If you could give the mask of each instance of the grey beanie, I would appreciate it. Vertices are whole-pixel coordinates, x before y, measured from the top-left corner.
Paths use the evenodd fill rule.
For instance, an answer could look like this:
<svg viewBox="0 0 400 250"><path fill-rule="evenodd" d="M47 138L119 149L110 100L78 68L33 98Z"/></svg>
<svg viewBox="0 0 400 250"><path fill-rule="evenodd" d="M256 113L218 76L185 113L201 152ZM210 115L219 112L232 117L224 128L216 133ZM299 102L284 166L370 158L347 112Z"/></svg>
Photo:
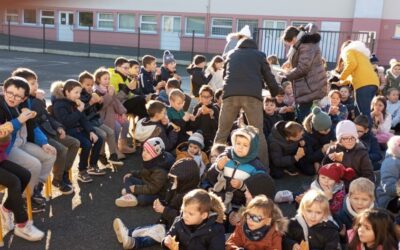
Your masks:
<svg viewBox="0 0 400 250"><path fill-rule="evenodd" d="M168 50L165 50L163 56L163 64L166 65L170 63L176 62L176 61L173 54Z"/></svg>
<svg viewBox="0 0 400 250"><path fill-rule="evenodd" d="M317 131L323 131L328 129L331 128L332 124L331 118L330 117L326 112L322 111L319 107L315 107L312 111L313 115L312 118L312 127Z"/></svg>
<svg viewBox="0 0 400 250"><path fill-rule="evenodd" d="M190 136L188 140L189 143L192 143L198 145L202 150L204 147L204 138L202 134L202 131L199 130L197 131Z"/></svg>

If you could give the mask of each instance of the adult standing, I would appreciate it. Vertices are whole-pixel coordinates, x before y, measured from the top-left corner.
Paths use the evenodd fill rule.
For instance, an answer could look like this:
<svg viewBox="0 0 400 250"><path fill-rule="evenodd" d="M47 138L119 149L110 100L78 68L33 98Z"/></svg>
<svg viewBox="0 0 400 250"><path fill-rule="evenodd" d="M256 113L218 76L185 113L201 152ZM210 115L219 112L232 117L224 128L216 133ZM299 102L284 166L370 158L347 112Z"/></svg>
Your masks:
<svg viewBox="0 0 400 250"><path fill-rule="evenodd" d="M246 115L249 125L256 127L261 134L263 130L263 107L262 90L265 86L266 81L272 96L276 95L278 90L278 86L274 77L266 60L266 55L258 50L256 42L248 38L244 38L237 43L236 49L232 50L228 53L224 67L224 77L225 83L223 88L224 92L222 105L219 118L218 129L213 143L226 143L228 137L232 128L232 124L237 117L242 108ZM264 136L260 136L259 157L262 162L265 166L269 166L268 157L268 153L266 141Z"/></svg>
<svg viewBox="0 0 400 250"><path fill-rule="evenodd" d="M376 94L380 83L379 79L369 59L371 54L370 51L362 41L353 41L349 40L342 43L341 52L342 65L338 65L342 67L340 78L339 76L340 81L336 84L340 86L352 84L355 92L355 102L357 107L356 112L360 113L368 117L370 126L372 124L370 115L371 109L370 105L373 98Z"/></svg>
<svg viewBox="0 0 400 250"><path fill-rule="evenodd" d="M244 38L252 38L250 29L249 25L246 25L238 32L228 34L226 38L227 42L224 48L223 55L225 58L229 51L234 50L237 45L239 40L240 40Z"/></svg>
<svg viewBox="0 0 400 250"><path fill-rule="evenodd" d="M288 61L281 66L285 71L285 77L289 80L293 82L293 87L295 99L297 106L297 119L300 124L310 112L314 100L321 99L326 95L327 79L319 45L321 38L315 25L310 23L305 27L296 27L290 26L286 28L283 34L283 39L286 44L291 46L288 55Z"/></svg>

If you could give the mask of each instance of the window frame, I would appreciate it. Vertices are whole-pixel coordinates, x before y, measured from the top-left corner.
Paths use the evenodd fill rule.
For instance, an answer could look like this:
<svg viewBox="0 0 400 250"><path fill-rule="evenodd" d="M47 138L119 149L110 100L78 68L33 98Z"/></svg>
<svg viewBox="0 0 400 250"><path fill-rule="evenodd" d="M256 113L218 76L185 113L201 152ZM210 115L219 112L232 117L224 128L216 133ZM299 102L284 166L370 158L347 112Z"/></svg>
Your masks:
<svg viewBox="0 0 400 250"><path fill-rule="evenodd" d="M233 18L219 17L213 17L212 19L211 17L210 30L210 34L209 32L210 37L215 38L225 38L226 36L227 35L233 32ZM214 20L230 20L231 22L230 30L226 35L222 34L213 34L213 28L228 28L228 26L220 25L215 26L214 24Z"/></svg>
<svg viewBox="0 0 400 250"><path fill-rule="evenodd" d="M18 9L6 9L5 12L5 23L8 24L8 20L10 16L13 16L17 18L17 21L11 21L10 19L10 24L19 24L21 20L20 19L20 10ZM9 13L10 10L15 11L17 12L15 13Z"/></svg>
<svg viewBox="0 0 400 250"><path fill-rule="evenodd" d="M78 11L76 28L77 27L79 29L88 29L88 27L91 27L93 28L94 24L94 12L92 11ZM81 26L81 22L80 17L81 17L81 13L91 13L92 15L92 24L91 26L89 25L85 26Z"/></svg>
<svg viewBox="0 0 400 250"><path fill-rule="evenodd" d="M105 30L110 31L114 30L115 18L114 13L110 12L99 12L97 13L96 28L99 30ZM100 27L100 22L108 22L112 23L112 27ZM112 17L112 19L101 19L100 16L102 14L111 15Z"/></svg>
<svg viewBox="0 0 400 250"><path fill-rule="evenodd" d="M240 18L236 19L236 29L238 33L241 29L241 27L239 30L239 21L255 21L256 23L256 27L254 28L259 28L259 20L257 19L245 19ZM250 25L246 23L245 25L249 25L251 34L253 35L254 31L254 30Z"/></svg>
<svg viewBox="0 0 400 250"><path fill-rule="evenodd" d="M53 24L45 24L46 27L54 27L55 25L56 20L55 17L56 11L54 10L49 10L43 9L45 10L40 10L40 25L43 26L43 22L42 21L43 17L51 19L51 16L45 16L44 17L43 12L48 11L54 12L53 13L53 18L52 16L53 22Z"/></svg>
<svg viewBox="0 0 400 250"><path fill-rule="evenodd" d="M395 24L394 28L394 32L393 37L395 39L400 39L400 23L396 24ZM398 29L398 34L396 34L396 32Z"/></svg>
<svg viewBox="0 0 400 250"><path fill-rule="evenodd" d="M23 25L27 25L34 26L38 24L37 15L37 9L23 9L22 22ZM25 20L25 11L27 10L34 11L35 13L35 23L26 23Z"/></svg>
<svg viewBox="0 0 400 250"><path fill-rule="evenodd" d="M155 15L140 15L140 20L139 25L141 34L142 33L151 34L155 34L159 33L157 31L157 27L158 23L157 16ZM155 29L154 31L148 30L143 30L142 28L142 24L153 24L155 25ZM155 17L155 22L145 21L144 21L141 19L145 16L148 16Z"/></svg>
<svg viewBox="0 0 400 250"><path fill-rule="evenodd" d="M184 35L187 36L192 36L192 30L188 30L188 19L191 18L198 18L203 19L203 27L204 31L203 33L199 33L195 32L195 37L205 37L206 33L206 22L205 17L201 16L188 16L186 17L185 18L185 31Z"/></svg>
<svg viewBox="0 0 400 250"><path fill-rule="evenodd" d="M132 32L132 33L136 32L136 25L135 27L136 21L136 14L132 13L118 13L117 18L117 29L118 31L127 32ZM120 15L129 15L133 16L134 24L133 23L133 28L131 29L124 28L120 28Z"/></svg>

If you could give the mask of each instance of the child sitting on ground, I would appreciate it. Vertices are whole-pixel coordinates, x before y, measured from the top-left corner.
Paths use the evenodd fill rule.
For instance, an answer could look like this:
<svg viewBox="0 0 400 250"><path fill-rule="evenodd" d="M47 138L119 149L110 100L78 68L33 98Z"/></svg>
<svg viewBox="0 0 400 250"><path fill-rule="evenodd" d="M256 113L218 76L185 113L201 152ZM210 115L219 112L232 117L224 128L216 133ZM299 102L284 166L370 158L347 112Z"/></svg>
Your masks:
<svg viewBox="0 0 400 250"><path fill-rule="evenodd" d="M214 106L216 106L220 112L222 106L223 90L222 88L215 90L214 99Z"/></svg>
<svg viewBox="0 0 400 250"><path fill-rule="evenodd" d="M123 181L124 187L121 192L122 196L114 201L117 207L134 207L138 205L143 206L153 204L154 200L161 197L164 194L168 177L167 165L172 161L167 159L168 155L165 152L165 146L161 138L155 137L147 140L143 145L142 158L143 162L141 170L133 170L124 176Z"/></svg>
<svg viewBox="0 0 400 250"><path fill-rule="evenodd" d="M212 144L218 128L219 111L217 107L213 105L212 101L214 93L209 85L205 85L200 88L199 93L199 102L194 108L193 112L194 116L194 120L190 121L190 130L195 131L200 130L203 132L204 140L204 151L208 151Z"/></svg>
<svg viewBox="0 0 400 250"><path fill-rule="evenodd" d="M270 199L263 195L260 195L253 198L248 204L244 212L241 224L237 226L226 242L226 250L230 250L242 248L243 249L281 249L282 245L282 236L286 233L288 221L282 214L278 206L273 203Z"/></svg>
<svg viewBox="0 0 400 250"><path fill-rule="evenodd" d="M338 229L334 222L328 219L330 215L328 200L322 192L314 190L309 190L302 199L296 216L290 220L287 232L283 239L283 249L338 249L339 245L339 236Z"/></svg>
<svg viewBox="0 0 400 250"><path fill-rule="evenodd" d="M376 96L372 99L371 104L371 111L372 127L371 131L376 137L378 141L378 143L382 144L386 144L387 142L393 135L390 131L391 125L391 118L392 118L390 113L386 112L386 104L387 106L386 98L383 96Z"/></svg>
<svg viewBox="0 0 400 250"><path fill-rule="evenodd" d="M223 221L225 216L224 212L225 208L220 198L213 194L200 189L196 189L191 191L184 196L181 210L182 214L177 218L164 239L162 243L163 247L172 250L207 249L224 249L225 245L225 239Z"/></svg>
<svg viewBox="0 0 400 250"><path fill-rule="evenodd" d="M184 195L198 186L199 182L199 169L196 163L191 159L180 159L182 160L177 160L171 168L168 175L168 186L165 199L155 200L153 204L153 210L161 215L156 224L147 226L128 229L120 219L116 218L113 223L114 230L120 243L122 243L124 249L139 249L159 244L166 234L166 230L169 229L180 212Z"/></svg>
<svg viewBox="0 0 400 250"><path fill-rule="evenodd" d="M206 57L202 55L198 55L194 56L192 64L188 65L187 72L189 73L191 82L191 92L194 97L198 98L199 96L199 91L202 86L208 84L212 78L214 76L211 74L206 77L205 74L204 69L206 65Z"/></svg>
<svg viewBox="0 0 400 250"><path fill-rule="evenodd" d="M342 163L345 167L349 168L353 168L356 173L356 177L365 177L373 181L375 180L372 164L369 158L368 152L366 148L358 139L358 135L357 130L355 125L352 121L346 120L338 123L336 130L336 136L337 140L335 144L330 146L322 162L323 165L334 162ZM345 185L348 186L349 182L345 182Z"/></svg>
<svg viewBox="0 0 400 250"><path fill-rule="evenodd" d="M143 142L150 138L157 137L161 138L165 145L165 150L169 152L174 150L177 143L177 138L179 129L175 124L170 123L166 115L166 106L162 102L152 100L147 103L146 107L149 118L144 118L138 121L135 128L136 140Z"/></svg>
<svg viewBox="0 0 400 250"><path fill-rule="evenodd" d="M267 139L272 130L272 129L276 123L283 120L282 116L276 112L276 99L268 96L264 98L264 102L263 123L263 133L266 139Z"/></svg>
<svg viewBox="0 0 400 250"><path fill-rule="evenodd" d="M377 200L379 206L385 208L394 213L398 213L400 209L398 200L397 187L399 185L400 173L400 136L394 136L388 140L388 147L385 158L382 164L380 171L381 175L380 174L381 179L380 184L377 188Z"/></svg>
<svg viewBox="0 0 400 250"><path fill-rule="evenodd" d="M209 165L209 160L205 152L202 151L204 147L204 139L202 134L201 131L197 131L190 136L187 142L184 142L178 145L176 149L176 160L177 160L185 158L192 158L196 163L199 168L200 176L201 178L205 172L206 172Z"/></svg>
<svg viewBox="0 0 400 250"><path fill-rule="evenodd" d="M339 91L337 90L331 90L328 95L330 103L325 107L321 109L326 112L330 115L332 122L332 129L334 132L337 125L340 121L346 120L348 116L348 111L345 105L341 104L341 95Z"/></svg>
<svg viewBox="0 0 400 250"><path fill-rule="evenodd" d="M399 94L399 90L395 88L390 88L387 92L387 105L386 109L387 111L391 116L392 120L391 127L396 133L400 133L400 107Z"/></svg>
<svg viewBox="0 0 400 250"><path fill-rule="evenodd" d="M351 97L350 90L349 86L341 86L340 89L341 98L340 100L341 104L345 105L347 109L348 113L348 115L347 119L351 120L353 121L355 117L355 110L356 108L354 103L354 99Z"/></svg>
<svg viewBox="0 0 400 250"><path fill-rule="evenodd" d="M386 76L386 80L387 82L386 87L387 89L391 88L395 88L399 90L400 92L400 62L396 60L394 60L394 61L390 63L390 69L387 71Z"/></svg>
<svg viewBox="0 0 400 250"><path fill-rule="evenodd" d="M188 137L187 133L190 121L194 121L194 116L189 113L184 111L183 109L185 98L185 96L182 91L178 89L175 89L170 92L169 97L170 106L167 109L167 114L169 121L179 127L177 143L178 144L182 142L187 141Z"/></svg>
<svg viewBox="0 0 400 250"><path fill-rule="evenodd" d="M157 69L156 58L153 56L149 55L145 55L142 59L142 66L139 77L139 81L140 85L139 90L140 94L146 96L146 99L150 99L151 94L156 93L157 93L162 89L165 87L165 81L162 81L158 82L156 78L157 72L158 70L158 74L160 73L160 69Z"/></svg>
<svg viewBox="0 0 400 250"><path fill-rule="evenodd" d="M212 74L212 77L208 84L212 89L214 93L217 89L224 87L223 86L224 81L223 78L223 74L224 60L222 56L217 55L213 57L211 61L205 71L207 77Z"/></svg>
<svg viewBox="0 0 400 250"><path fill-rule="evenodd" d="M284 89L280 87L278 88L278 92L275 98L276 98L276 109L277 113L281 115L284 121L294 121L295 115L294 111L294 107L289 105L285 103L285 98L286 94Z"/></svg>
<svg viewBox="0 0 400 250"><path fill-rule="evenodd" d="M367 149L368 151L369 157L373 166L374 171L380 169L381 164L380 162L383 158L379 144L374 134L370 132L369 127L369 121L367 116L363 115L358 115L354 120L355 126L356 124L357 132L359 137L359 141L362 142Z"/></svg>
<svg viewBox="0 0 400 250"><path fill-rule="evenodd" d="M158 82L162 81L166 82L171 78L177 79L179 83L181 81L181 77L176 73L176 61L173 54L168 50L165 50L163 54L163 63L161 67L160 68L160 73L161 74L157 75L157 80Z"/></svg>
<svg viewBox="0 0 400 250"><path fill-rule="evenodd" d="M300 159L304 157L304 142L299 142L302 140L304 131L302 125L291 121L289 122L283 121L276 123L268 139L268 146L270 157L271 176L275 178L282 178L285 173L294 176L299 174L297 170Z"/></svg>
<svg viewBox="0 0 400 250"><path fill-rule="evenodd" d="M173 89L177 89L181 90L181 82L175 78L169 78L165 86L165 89L162 89L156 99L157 100L162 102L167 106L169 106L170 105L169 100L169 94ZM188 111L190 105L191 99L190 95L184 93L185 95L185 99L183 109L185 112Z"/></svg>

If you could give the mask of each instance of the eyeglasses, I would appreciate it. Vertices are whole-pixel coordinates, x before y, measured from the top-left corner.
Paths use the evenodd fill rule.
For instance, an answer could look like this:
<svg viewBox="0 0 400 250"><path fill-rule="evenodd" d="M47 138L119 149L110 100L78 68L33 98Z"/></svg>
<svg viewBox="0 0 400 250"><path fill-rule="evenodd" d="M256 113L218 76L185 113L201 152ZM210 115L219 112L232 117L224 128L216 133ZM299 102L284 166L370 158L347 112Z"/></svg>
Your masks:
<svg viewBox="0 0 400 250"><path fill-rule="evenodd" d="M22 97L11 92L7 91L5 91L5 93L7 97L8 98L12 98L17 101L21 101L24 97Z"/></svg>
<svg viewBox="0 0 400 250"><path fill-rule="evenodd" d="M343 137L342 136L341 141L346 142L352 142L356 140L356 138L354 137Z"/></svg>
<svg viewBox="0 0 400 250"><path fill-rule="evenodd" d="M258 223L262 222L263 219L264 221L264 218L260 216L250 214L246 214L246 218L247 220L251 220L256 223Z"/></svg>

